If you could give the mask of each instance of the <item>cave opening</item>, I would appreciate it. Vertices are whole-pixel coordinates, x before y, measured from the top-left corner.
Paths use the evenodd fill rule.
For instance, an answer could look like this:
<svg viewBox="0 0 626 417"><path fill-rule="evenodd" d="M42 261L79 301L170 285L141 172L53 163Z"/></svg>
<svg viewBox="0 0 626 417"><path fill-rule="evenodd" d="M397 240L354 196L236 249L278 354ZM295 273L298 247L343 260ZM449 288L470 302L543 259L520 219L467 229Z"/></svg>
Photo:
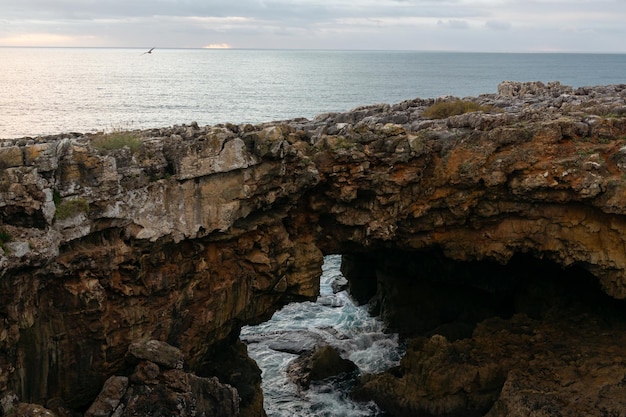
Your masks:
<svg viewBox="0 0 626 417"><path fill-rule="evenodd" d="M596 277L579 265L564 268L556 263L529 253L518 253L505 264L485 260L468 262L449 259L441 250L382 251L327 256L320 283L321 289L317 302L298 302L287 305L268 322L244 328L239 338L247 347L243 348L264 372L245 371L246 376L254 374L257 382L239 381L244 386L261 384L267 413L278 416L293 415L294 410L340 409L348 415L388 415L505 416L506 404L518 401L516 395L528 385L544 384L550 390L557 390L563 376L553 377L562 368L568 371L564 396L574 398L567 390L575 386L577 373L587 370L591 376L583 384L594 386L593 368L611 362L616 352L625 351L625 302L613 299L603 292ZM290 366L324 343L333 346L343 357L358 363L359 372L346 379L334 377L312 385L304 391L293 384L304 372ZM527 397L518 400L543 410L560 407L551 396ZM609 364L612 388L622 390L623 364L617 362ZM344 324L367 319L365 310L378 318L353 331ZM246 405L259 398L259 390L244 392ZM372 363L385 355L384 366L369 368L362 363ZM231 360L218 359L230 374L234 368ZM347 299L358 301L362 307L351 306ZM349 296L338 296L347 285ZM211 375L226 376L212 370Z"/></svg>
<svg viewBox="0 0 626 417"><path fill-rule="evenodd" d="M597 278L580 265L565 267L529 253L516 254L504 265L490 261L463 262L450 259L437 249L417 252L381 251L376 253L344 255L342 269L348 279L352 293L383 318L388 330L400 333L407 348L399 365L381 374L361 376L352 395L360 401L374 400L383 411L394 416L422 415L456 417L502 417L510 415L624 415L623 399L626 394L626 364L622 359L626 352L626 305L624 301L613 299L602 291Z"/></svg>
<svg viewBox="0 0 626 417"><path fill-rule="evenodd" d="M423 335L441 334L452 340L470 337L476 324L491 317L509 318L516 314L524 314L533 319L540 319L557 311L592 312L608 319L625 318L623 301L614 299L606 294L601 288L598 279L580 265L564 267L550 260L527 253L517 253L504 265L491 260L461 261L450 259L440 250L409 251L384 250L373 253L352 253L343 255L342 271L348 280L350 293L357 302L368 305L371 312L382 317L389 327L389 331L398 332L404 337Z"/></svg>

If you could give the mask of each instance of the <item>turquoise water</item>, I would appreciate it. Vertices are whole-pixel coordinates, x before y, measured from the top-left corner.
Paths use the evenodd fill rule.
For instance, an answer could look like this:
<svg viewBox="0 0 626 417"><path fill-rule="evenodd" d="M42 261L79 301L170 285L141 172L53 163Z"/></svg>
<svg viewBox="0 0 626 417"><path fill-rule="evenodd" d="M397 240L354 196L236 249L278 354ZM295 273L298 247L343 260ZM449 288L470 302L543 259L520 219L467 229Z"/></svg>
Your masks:
<svg viewBox="0 0 626 417"><path fill-rule="evenodd" d="M379 103L395 103L407 99L453 95L461 97L496 92L498 83L504 80L527 81L558 81L575 87L591 85L626 83L626 54L528 54L344 51L157 49L150 55L142 55L143 50L127 49L39 48L0 48L0 138L54 134L71 131L86 132L131 128L163 127L195 121L201 124L262 122L300 117L312 118L319 113L348 110L363 105Z"/></svg>
<svg viewBox="0 0 626 417"><path fill-rule="evenodd" d="M363 374L381 372L398 364L401 354L397 335L385 333L382 321L369 315L365 306L355 306L345 291L333 293L332 282L342 276L340 271L341 255L326 256L320 282L320 295L316 301L288 305L274 314L271 320L257 326L247 326L242 329L241 339L248 344L248 352L262 370L265 409L269 417L365 417L382 415L373 402L356 403L348 396L350 381L333 379L315 383L307 390L300 390L287 378L286 370L290 362L299 356L292 349L306 350L316 344L328 344L336 348L342 357L352 360Z"/></svg>

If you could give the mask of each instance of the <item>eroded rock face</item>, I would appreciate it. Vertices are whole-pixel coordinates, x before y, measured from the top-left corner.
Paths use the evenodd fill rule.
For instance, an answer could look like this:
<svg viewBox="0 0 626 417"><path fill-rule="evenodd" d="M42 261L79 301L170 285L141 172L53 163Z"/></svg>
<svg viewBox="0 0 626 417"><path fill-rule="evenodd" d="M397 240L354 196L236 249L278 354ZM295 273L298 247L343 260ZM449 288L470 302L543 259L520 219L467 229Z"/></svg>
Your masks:
<svg viewBox="0 0 626 417"><path fill-rule="evenodd" d="M425 119L421 113L436 100L413 100L393 105L366 106L349 112L261 125L186 126L135 132L143 144L137 149L98 150L92 137L77 134L3 141L0 151L0 248L0 391L14 390L23 402L43 403L48 398L62 398L71 409L87 408L110 376L124 375L124 359L130 343L155 339L179 348L189 369L200 374L203 367L209 367L214 346L236 339L241 325L262 321L286 301L312 298L317 294L323 254L338 253L357 255L387 250L420 251L438 249L448 259L459 261L489 260L503 265L520 253L552 261L562 267L578 265L591 273L610 297L626 299L626 182L626 85L573 89L558 85L504 83L499 94L476 97L474 101L495 106L500 112L475 112L437 120Z"/></svg>
<svg viewBox="0 0 626 417"><path fill-rule="evenodd" d="M240 398L236 389L228 385L220 383L218 378L202 378L183 370L183 360L181 350L159 341L152 340L131 344L128 354L136 364L130 378L123 376L114 376L107 379L99 395L83 416L88 417L104 417L147 416L151 415L189 417L195 416L200 417L218 416L233 417L240 415ZM261 408L256 415L263 415Z"/></svg>
<svg viewBox="0 0 626 417"><path fill-rule="evenodd" d="M315 381L319 381L342 374L348 374L358 370L357 366L351 361L341 357L338 351L330 345L323 345L302 354L291 362L287 369L287 373L292 381L302 389L308 389L311 383Z"/></svg>
<svg viewBox="0 0 626 417"><path fill-rule="evenodd" d="M386 321L406 335L411 335L406 353L399 367L381 374L363 376L354 394L357 399L375 399L383 409L396 416L541 416L554 415L585 416L622 415L625 410L623 404L625 368L622 361L626 306L622 300L615 300L603 293L594 277L586 271L576 268L565 270L547 262L520 255L505 267L488 262L445 262L440 254L430 252L422 255L397 253L380 258L377 266L379 290L374 297Z"/></svg>
<svg viewBox="0 0 626 417"><path fill-rule="evenodd" d="M450 342L442 335L413 339L398 369L384 374L364 376L355 394L356 398L373 399L385 410L396 416L428 415L433 416L486 416L490 417L523 416L535 417L552 415L589 416L622 415L626 410L622 399L626 392L624 381L626 367L622 362L624 325L608 324L603 317L594 314L554 315L536 321L525 315L516 315L509 319L489 319L478 325L471 338Z"/></svg>

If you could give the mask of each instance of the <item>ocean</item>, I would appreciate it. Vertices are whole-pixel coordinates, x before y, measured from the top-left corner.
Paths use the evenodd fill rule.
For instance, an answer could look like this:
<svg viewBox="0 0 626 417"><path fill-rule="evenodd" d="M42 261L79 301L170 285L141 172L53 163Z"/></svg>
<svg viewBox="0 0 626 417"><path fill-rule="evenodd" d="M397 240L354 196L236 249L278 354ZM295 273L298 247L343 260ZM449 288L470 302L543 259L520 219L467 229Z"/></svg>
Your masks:
<svg viewBox="0 0 626 417"><path fill-rule="evenodd" d="M349 395L350 389L354 384L354 378L340 376L317 382L313 382L308 390L300 390L287 376L287 369L290 362L299 356L293 350L310 348L316 344L327 344L332 346L345 358L354 362L359 369L358 373L373 373L382 372L398 364L403 351L398 335L386 333L381 319L368 315L367 306L355 306L346 290L335 292L332 287L334 282L342 277L340 270L341 255L328 255L325 259L320 280L320 294L316 301L288 305L274 314L271 320L256 326L247 326L242 329L241 338L248 346L248 355L256 361L262 371L262 387L264 395L264 406L268 417L380 417L384 415L373 402L354 402Z"/></svg>
<svg viewBox="0 0 626 417"><path fill-rule="evenodd" d="M303 117L310 119L321 113L344 111L363 105L383 103L391 104L418 97L425 98L449 95L463 97L496 92L500 81L557 81L574 87L626 83L626 54L552 54L415 52L407 51L355 51L156 49L149 55L138 49L76 48L0 48L0 139L74 132L89 132L164 127L196 122L202 125L224 123L256 123Z"/></svg>

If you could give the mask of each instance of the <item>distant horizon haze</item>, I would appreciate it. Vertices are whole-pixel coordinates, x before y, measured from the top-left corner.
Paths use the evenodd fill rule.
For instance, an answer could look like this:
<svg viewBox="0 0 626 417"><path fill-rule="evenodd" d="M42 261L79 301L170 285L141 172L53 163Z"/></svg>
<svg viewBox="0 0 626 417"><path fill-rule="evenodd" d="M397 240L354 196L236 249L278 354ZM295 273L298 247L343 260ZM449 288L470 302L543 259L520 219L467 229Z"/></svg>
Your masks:
<svg viewBox="0 0 626 417"><path fill-rule="evenodd" d="M250 49L359 50L389 50L465 52L513 52L626 53L626 2L622 0L543 0L539 1L513 0L277 0L270 1L248 0L188 0L184 1L110 0L103 2L87 2L83 0L21 0L17 2L0 1L0 46L121 47L201 48L207 46Z"/></svg>

